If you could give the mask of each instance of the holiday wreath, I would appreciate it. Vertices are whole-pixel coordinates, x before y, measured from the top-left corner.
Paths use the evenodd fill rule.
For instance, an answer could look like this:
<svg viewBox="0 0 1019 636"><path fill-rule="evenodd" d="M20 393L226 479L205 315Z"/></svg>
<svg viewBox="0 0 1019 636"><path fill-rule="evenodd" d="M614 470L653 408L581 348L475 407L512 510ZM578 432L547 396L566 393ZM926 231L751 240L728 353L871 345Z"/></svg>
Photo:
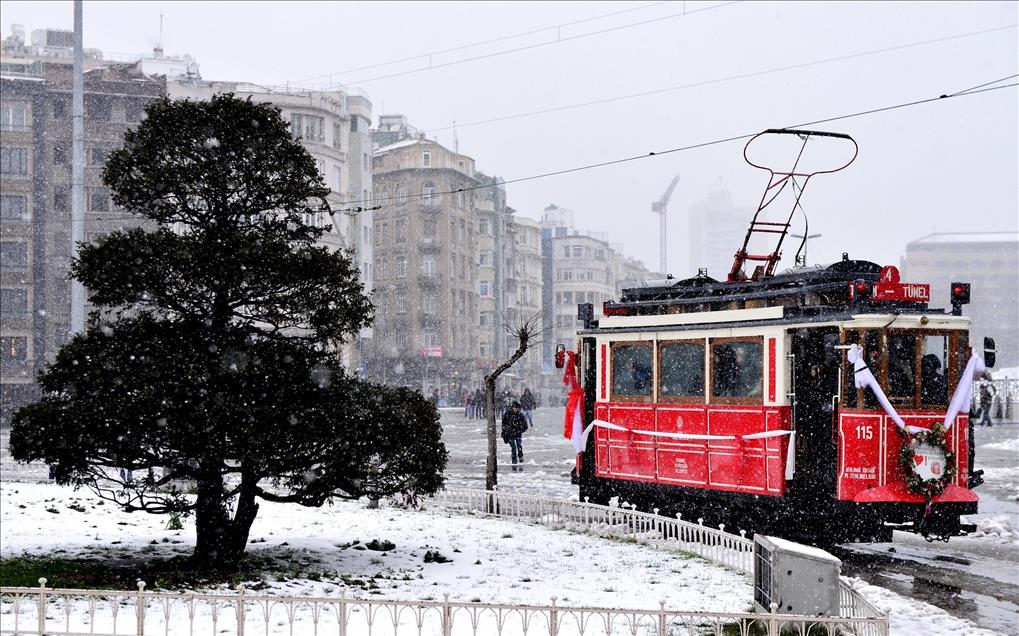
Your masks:
<svg viewBox="0 0 1019 636"><path fill-rule="evenodd" d="M940 423L935 423L930 430L924 430L911 434L902 429L900 433L905 439L900 452L900 465L904 472L907 489L911 492L925 497L928 503L943 492L946 486L954 481L957 471L955 456L948 448L946 437L946 430ZM926 478L918 473L918 465L927 459L924 455L917 452L924 445L943 452L945 461L944 469L932 478Z"/></svg>

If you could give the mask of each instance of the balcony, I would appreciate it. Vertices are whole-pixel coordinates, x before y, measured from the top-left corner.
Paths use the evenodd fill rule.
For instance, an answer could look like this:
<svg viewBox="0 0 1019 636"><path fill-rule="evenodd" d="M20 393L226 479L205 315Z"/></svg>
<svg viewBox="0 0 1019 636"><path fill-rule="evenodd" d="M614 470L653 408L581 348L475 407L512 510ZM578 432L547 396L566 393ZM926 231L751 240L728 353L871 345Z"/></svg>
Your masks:
<svg viewBox="0 0 1019 636"><path fill-rule="evenodd" d="M433 253L439 251L441 247L440 241L434 237L427 237L425 238L421 238L418 244L419 251L427 253Z"/></svg>
<svg viewBox="0 0 1019 636"><path fill-rule="evenodd" d="M423 288L434 288L438 286L440 281L440 278L437 273L425 273L423 272L418 274L418 283Z"/></svg>

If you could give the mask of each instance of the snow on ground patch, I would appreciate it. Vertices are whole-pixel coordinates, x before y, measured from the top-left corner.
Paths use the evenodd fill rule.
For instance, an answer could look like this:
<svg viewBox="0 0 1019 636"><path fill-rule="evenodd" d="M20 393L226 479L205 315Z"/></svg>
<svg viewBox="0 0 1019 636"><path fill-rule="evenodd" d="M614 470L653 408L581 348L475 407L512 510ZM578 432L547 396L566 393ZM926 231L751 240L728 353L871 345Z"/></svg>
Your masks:
<svg viewBox="0 0 1019 636"><path fill-rule="evenodd" d="M977 526L977 530L968 536L978 538L983 537L990 538L1001 543L1009 543L1019 545L1019 528L1016 528L1012 517L1008 515L1000 514L995 515L984 515L974 516L973 519Z"/></svg>
<svg viewBox="0 0 1019 636"><path fill-rule="evenodd" d="M922 636L1000 636L997 632L976 627L973 623L955 617L933 605L901 596L890 590L869 584L858 578L850 578L852 586L868 601L880 610L888 613L890 620L890 630L892 635L899 636L913 635Z"/></svg>
<svg viewBox="0 0 1019 636"><path fill-rule="evenodd" d="M990 443L979 446L980 449L991 449L1015 452L1019 452L1019 438L1014 438L1000 442Z"/></svg>
<svg viewBox="0 0 1019 636"><path fill-rule="evenodd" d="M295 576L281 581L266 580L267 593L294 595L335 595L341 588L350 588L349 595L399 599L441 599L447 592L452 601L548 604L555 595L559 604L657 609L660 599L670 608L705 611L747 611L753 598L749 578L687 555L656 551L646 547L496 519L448 514L438 509L417 512L392 508L368 509L362 502L344 502L318 509L264 502L250 533L249 554L263 554L292 564ZM0 482L0 550L5 558L65 551L57 556L109 558L141 552L151 557L169 557L189 553L194 545L193 520L185 520L185 531L165 530L167 517L119 511L88 492L54 485ZM372 540L392 542L396 546L388 550L363 549ZM427 552L438 553L449 562L424 561Z"/></svg>

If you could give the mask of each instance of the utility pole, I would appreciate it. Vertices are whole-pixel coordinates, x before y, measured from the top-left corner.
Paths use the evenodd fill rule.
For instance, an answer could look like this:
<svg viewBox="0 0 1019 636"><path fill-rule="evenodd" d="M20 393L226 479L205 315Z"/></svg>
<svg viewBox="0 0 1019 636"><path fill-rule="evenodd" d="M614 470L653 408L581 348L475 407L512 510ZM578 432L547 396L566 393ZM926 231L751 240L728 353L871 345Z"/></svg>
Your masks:
<svg viewBox="0 0 1019 636"><path fill-rule="evenodd" d="M660 215L660 272L663 276L668 274L667 253L667 207L672 194L679 180L678 174L673 179L660 199L652 204L651 211Z"/></svg>
<svg viewBox="0 0 1019 636"><path fill-rule="evenodd" d="M74 0L74 48L72 74L72 165L70 237L71 259L77 258L79 245L84 239L84 225L85 221L84 206L84 116L83 61L83 0ZM77 334L84 330L84 305L85 297L83 285L78 280L71 280L70 331Z"/></svg>

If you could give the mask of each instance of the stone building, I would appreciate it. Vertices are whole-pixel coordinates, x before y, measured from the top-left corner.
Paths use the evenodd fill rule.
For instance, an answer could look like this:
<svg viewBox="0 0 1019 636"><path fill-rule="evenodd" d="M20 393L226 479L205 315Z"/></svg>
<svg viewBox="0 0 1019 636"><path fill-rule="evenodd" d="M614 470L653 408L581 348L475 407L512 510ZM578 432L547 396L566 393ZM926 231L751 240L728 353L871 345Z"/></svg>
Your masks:
<svg viewBox="0 0 1019 636"><path fill-rule="evenodd" d="M963 314L972 317L971 345L982 346L982 337L989 336L995 338L997 353L997 368L1019 366L1019 232L980 232L932 233L908 243L901 262L902 280L930 284L930 307L950 308L950 285L954 282L969 282L971 286L971 304L963 307Z"/></svg>
<svg viewBox="0 0 1019 636"><path fill-rule="evenodd" d="M537 221L525 217L514 216L512 233L514 245L511 274L514 292L513 297L515 319L517 323L536 317L540 317L542 310L542 281L541 226ZM536 392L547 393L543 388L546 383L542 381L543 375L552 374L551 359L544 359L542 343L548 336L542 333L512 370L521 377L520 384ZM539 320L538 327L542 326Z"/></svg>
<svg viewBox="0 0 1019 636"><path fill-rule="evenodd" d="M454 152L422 136L400 138L383 135L378 138L391 142L376 149L373 158L374 200L377 207L374 218L375 300L376 304L375 343L367 357L366 372L373 380L419 388L428 396L434 391L445 396L451 388L477 384L481 371L475 366L480 352L479 329L478 207L483 204L473 158Z"/></svg>
<svg viewBox="0 0 1019 636"><path fill-rule="evenodd" d="M70 285L68 271L71 252L71 115L72 53L70 32L49 29L33 32L33 44L27 45L16 27L15 34L4 40L0 57L0 123L0 237L0 401L0 425L8 425L14 410L39 398L36 376L70 337ZM84 68L85 241L114 230L139 226L139 219L114 206L100 176L109 152L121 146L124 131L141 120L145 104L163 94L164 80L141 73L135 64L104 63L97 52L87 52Z"/></svg>

